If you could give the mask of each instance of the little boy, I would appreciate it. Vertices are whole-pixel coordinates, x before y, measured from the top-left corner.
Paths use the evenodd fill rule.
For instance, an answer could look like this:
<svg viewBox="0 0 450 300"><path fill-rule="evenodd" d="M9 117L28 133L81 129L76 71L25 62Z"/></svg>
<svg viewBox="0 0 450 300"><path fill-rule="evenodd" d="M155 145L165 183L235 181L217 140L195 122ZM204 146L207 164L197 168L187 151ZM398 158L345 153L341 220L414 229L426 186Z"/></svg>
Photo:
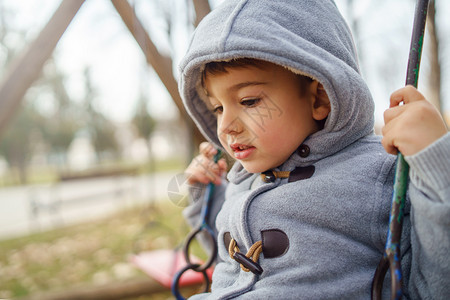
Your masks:
<svg viewBox="0 0 450 300"><path fill-rule="evenodd" d="M407 298L444 299L450 295L450 229L450 135L439 114L414 87L403 88L392 94L390 109L386 111L382 142L373 133L373 102L369 91L359 72L356 55L350 31L331 0L303 1L227 0L203 20L196 30L189 49L181 65L180 89L187 110L210 143L201 145L200 152L187 169L190 184L202 187L212 181L216 186L210 220L217 231L218 261L213 276L211 293L197 295L195 299L369 299L373 275L383 252L386 239L394 173L395 153L401 150L410 166L410 184L402 237L402 264L404 280L404 293ZM185 210L185 215L192 224L197 224L201 207L199 188L192 189L193 204ZM227 175L227 181L221 178L227 167L224 159L215 164L211 160L218 146L237 160ZM247 256L246 260L235 261L237 252ZM388 280L385 286L385 297L390 293Z"/></svg>

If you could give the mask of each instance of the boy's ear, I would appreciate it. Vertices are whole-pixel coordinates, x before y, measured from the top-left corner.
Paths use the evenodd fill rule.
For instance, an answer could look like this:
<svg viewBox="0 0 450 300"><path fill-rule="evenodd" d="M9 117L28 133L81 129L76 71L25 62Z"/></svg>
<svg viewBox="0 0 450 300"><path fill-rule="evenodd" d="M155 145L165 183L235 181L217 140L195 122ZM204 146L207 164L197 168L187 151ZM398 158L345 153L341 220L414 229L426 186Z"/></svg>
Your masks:
<svg viewBox="0 0 450 300"><path fill-rule="evenodd" d="M315 80L310 84L310 89L312 100L312 115L315 120L318 121L324 120L327 117L331 110L330 102L327 94L322 84Z"/></svg>

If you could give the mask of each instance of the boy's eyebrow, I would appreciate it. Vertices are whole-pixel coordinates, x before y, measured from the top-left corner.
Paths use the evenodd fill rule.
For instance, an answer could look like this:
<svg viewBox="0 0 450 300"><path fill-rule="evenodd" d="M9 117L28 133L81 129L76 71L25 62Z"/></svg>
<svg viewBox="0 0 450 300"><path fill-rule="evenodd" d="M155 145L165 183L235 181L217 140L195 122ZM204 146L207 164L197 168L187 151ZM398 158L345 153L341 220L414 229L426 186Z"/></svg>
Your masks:
<svg viewBox="0 0 450 300"><path fill-rule="evenodd" d="M260 85L264 85L268 83L269 82L259 81L244 81L246 82L241 82L231 86L229 89L230 91L234 92L246 87L251 86ZM212 96L212 94L205 88L204 90L207 96Z"/></svg>
<svg viewBox="0 0 450 300"><path fill-rule="evenodd" d="M229 89L233 91L236 91L240 89L248 86L259 85L263 85L267 84L267 82L259 81L245 81L247 82L242 82L232 86Z"/></svg>

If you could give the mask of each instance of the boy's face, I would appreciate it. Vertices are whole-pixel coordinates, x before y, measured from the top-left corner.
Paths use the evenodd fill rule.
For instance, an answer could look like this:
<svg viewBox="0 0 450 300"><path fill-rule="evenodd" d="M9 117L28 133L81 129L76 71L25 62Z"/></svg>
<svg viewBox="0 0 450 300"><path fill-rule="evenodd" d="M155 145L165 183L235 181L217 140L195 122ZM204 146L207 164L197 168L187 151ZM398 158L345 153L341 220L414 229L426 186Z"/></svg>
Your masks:
<svg viewBox="0 0 450 300"><path fill-rule="evenodd" d="M312 113L314 102L314 98L309 91L309 84L306 84L306 91L295 74L280 66L269 63L265 63L260 66L251 66L235 68L228 68L226 73L212 74L207 74L204 84L211 105L217 117L218 133L219 139L222 145L230 155L240 161L247 171L253 173L263 172L281 165L299 146L308 136L319 130L317 123L314 119Z"/></svg>

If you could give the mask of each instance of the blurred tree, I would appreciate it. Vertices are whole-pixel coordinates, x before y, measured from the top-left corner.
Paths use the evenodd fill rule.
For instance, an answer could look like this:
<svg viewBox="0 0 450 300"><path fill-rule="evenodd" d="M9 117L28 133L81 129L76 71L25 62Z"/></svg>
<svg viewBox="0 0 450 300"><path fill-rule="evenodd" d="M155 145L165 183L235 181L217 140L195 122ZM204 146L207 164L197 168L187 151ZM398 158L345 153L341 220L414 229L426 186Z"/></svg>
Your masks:
<svg viewBox="0 0 450 300"><path fill-rule="evenodd" d="M85 93L84 98L85 108L84 117L87 128L98 159L100 161L110 157L117 157L119 147L115 135L115 127L113 123L95 108L96 92L92 82L89 68L85 68L84 73L84 79Z"/></svg>
<svg viewBox="0 0 450 300"><path fill-rule="evenodd" d="M44 144L49 151L48 156L59 158L56 162L60 165L66 165L66 153L77 131L81 128L80 115L80 107L73 102L70 98L63 83L65 78L51 59L46 65L46 67L41 77L34 85L31 93L25 95L26 100L22 104L22 108L8 125L1 139L0 154L4 156L12 169L17 169L19 174L20 182L25 184L28 162L36 148L37 143ZM44 111L40 107L40 102L42 99L38 96L46 93L49 101L53 102L53 109Z"/></svg>
<svg viewBox="0 0 450 300"><path fill-rule="evenodd" d="M439 13L439 5L440 1L434 0L430 0L428 9L425 39L426 37L426 47L423 48L423 54L422 59L428 61L429 65L429 70L425 70L427 76L425 85L427 99L443 114L442 91L442 66L444 58L440 53L440 34L439 25L442 24L436 17ZM376 1L372 0L367 6L364 12L357 17L355 13L357 7L360 3L353 0L345 0L349 22L353 32L358 50L359 58L364 72L364 65L371 57L365 55L365 49L360 41L363 37L360 30L368 14L381 14L375 11L387 3L387 1ZM392 91L400 87L393 85L392 75L397 74L403 76L406 72L402 59L393 56L397 52L399 38L395 37L388 41L384 41L385 52L386 58L380 61L377 67L382 75L378 77L386 82L384 85L388 91ZM415 5L417 0L404 1L403 5ZM410 45L405 43L404 48ZM413 16L410 16L411 23ZM424 91L424 87L419 86ZM385 11L384 7L381 13ZM380 63L384 61L388 63Z"/></svg>
<svg viewBox="0 0 450 300"><path fill-rule="evenodd" d="M52 59L50 59L47 64L45 70L44 75L38 83L43 86L47 86L51 93L54 100L54 110L46 118L42 127L43 139L49 146L51 151L60 159L59 163L63 165L67 164L67 151L71 144L77 132L82 126L79 116L81 108L71 100L64 85L65 76L63 74L57 67Z"/></svg>
<svg viewBox="0 0 450 300"><path fill-rule="evenodd" d="M43 120L36 110L25 101L22 105L22 109L12 121L8 124L7 129L2 136L0 140L0 155L5 158L11 171L18 174L16 176L20 183L27 183L27 165L32 153L33 137L40 130L34 126L29 125L33 123L38 124L42 124ZM23 40L25 33L9 27L9 19L14 17L14 12L5 9L0 1L0 75L4 75L5 70L17 53L17 49L11 45L10 40Z"/></svg>
<svg viewBox="0 0 450 300"><path fill-rule="evenodd" d="M0 140L0 155L4 156L12 172L17 171L20 183L26 183L28 163L38 145L45 145L57 158L62 158L61 162L65 164L65 153L79 127L74 115L75 105L71 100L64 86L64 76L51 58L45 65L40 77L33 85L33 89L24 96L25 100L20 105L21 109L6 126ZM12 62L19 50L25 46L27 42L25 33L10 26L10 20L14 17L15 11L7 10L0 6L0 65L3 72ZM54 102L54 110L43 112L39 104L41 99L39 95L47 92L48 100Z"/></svg>
<svg viewBox="0 0 450 300"><path fill-rule="evenodd" d="M33 135L39 132L39 129L30 124L43 124L43 117L28 105L23 105L22 109L21 109L9 125L7 129L0 140L0 154L5 158L8 163L10 168L13 172L16 171L19 182L23 184L27 183L27 170L28 162L34 149Z"/></svg>
<svg viewBox="0 0 450 300"><path fill-rule="evenodd" d="M140 97L138 101L135 114L132 120L133 125L135 126L138 132L138 135L148 141L155 127L156 122L153 118L149 113L147 107L147 100L145 96L141 93Z"/></svg>
<svg viewBox="0 0 450 300"><path fill-rule="evenodd" d="M46 63L38 80L33 84L33 88L25 96L26 100L21 103L22 110L7 125L1 139L0 155L4 156L12 170L16 170L22 183L26 182L27 165L35 149L37 138L39 143L49 150L48 158L57 158L58 165L65 165L67 161L67 152L77 132L84 127L89 127L93 145L97 152L98 157L102 158L107 153L115 153L117 146L115 139L114 128L109 120L94 109L95 92L90 81L89 70L85 71L85 94L86 107L82 107L71 99L64 84L66 78L51 57ZM14 29L8 27L8 20L14 15L14 11L7 11L0 8L0 61L1 71L5 70L15 56L18 49L23 47L26 43L25 34ZM42 101L50 103L50 108L42 108ZM9 43L9 41L16 42L23 39L23 43Z"/></svg>
<svg viewBox="0 0 450 300"><path fill-rule="evenodd" d="M149 166L149 172L155 172L155 167L152 152L152 134L156 126L156 122L154 118L149 114L147 106L147 99L144 94L141 87L141 91L136 108L135 114L132 120L132 123L137 130L139 136L145 140L148 153L147 162ZM149 188L153 188L153 181L151 180L148 182Z"/></svg>
<svg viewBox="0 0 450 300"><path fill-rule="evenodd" d="M115 134L115 127L110 120L109 120L103 115L95 111L90 112L92 117L91 122L89 125L89 131L91 135L91 140L96 152L99 161L103 161L109 158L116 158L118 154L118 145L116 141Z"/></svg>
<svg viewBox="0 0 450 300"><path fill-rule="evenodd" d="M84 0L63 0L52 17L34 41L30 43L25 39L23 40L29 44L24 49L23 55L18 55L10 65L5 75L0 82L0 133L5 128L8 121L15 113L28 89L39 76L42 68L47 60L51 55L55 46L60 38L80 7L84 2Z"/></svg>

